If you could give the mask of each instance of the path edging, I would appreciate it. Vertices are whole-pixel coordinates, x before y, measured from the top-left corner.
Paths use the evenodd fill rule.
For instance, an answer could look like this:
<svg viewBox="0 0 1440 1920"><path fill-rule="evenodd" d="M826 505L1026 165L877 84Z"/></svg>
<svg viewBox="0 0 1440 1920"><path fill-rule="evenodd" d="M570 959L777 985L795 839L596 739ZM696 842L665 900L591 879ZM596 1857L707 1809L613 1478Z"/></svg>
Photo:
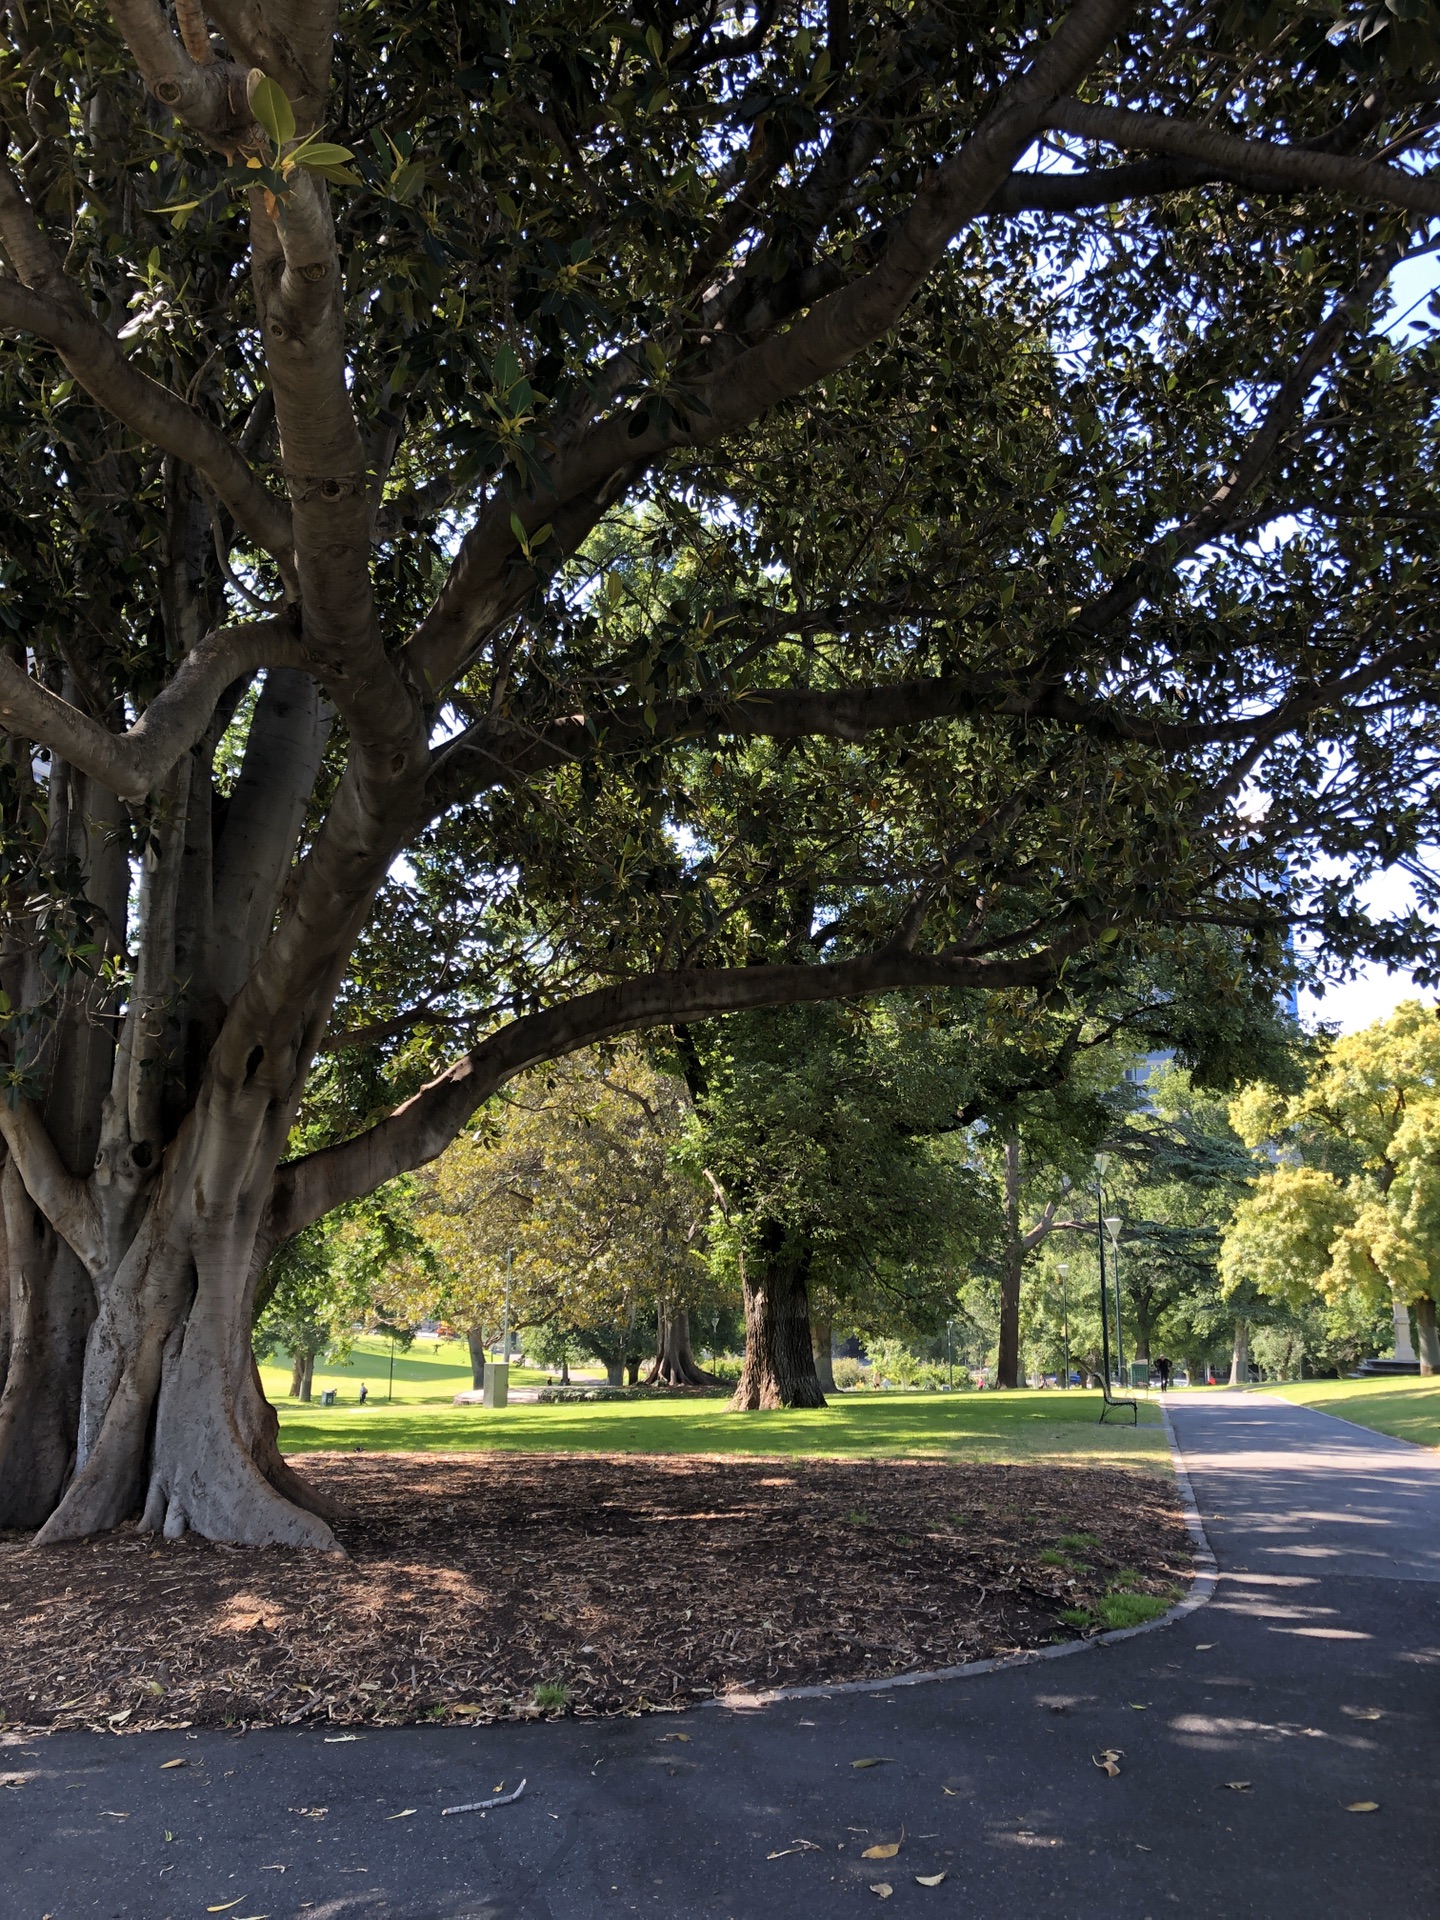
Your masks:
<svg viewBox="0 0 1440 1920"><path fill-rule="evenodd" d="M1191 1540L1194 1575L1190 1592L1170 1610L1153 1620L1068 1643L931 1670L901 1674L888 1678L780 1688L758 1692L733 1692L707 1698L701 1706L746 1710L786 1701L825 1698L840 1695L890 1692L896 1688L965 1679L1065 1657L1121 1642L1173 1625L1211 1600L1218 1582L1218 1567L1200 1515L1182 1453L1164 1399L1157 1401L1171 1454L1171 1459L1186 1525Z"/></svg>

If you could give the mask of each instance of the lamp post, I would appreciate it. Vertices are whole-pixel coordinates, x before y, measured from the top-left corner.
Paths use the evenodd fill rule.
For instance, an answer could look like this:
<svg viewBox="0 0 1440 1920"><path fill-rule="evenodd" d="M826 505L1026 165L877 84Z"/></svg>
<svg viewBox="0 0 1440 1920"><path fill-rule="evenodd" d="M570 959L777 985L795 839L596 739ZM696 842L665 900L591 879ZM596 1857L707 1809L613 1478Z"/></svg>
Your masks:
<svg viewBox="0 0 1440 1920"><path fill-rule="evenodd" d="M953 1320L947 1320L947 1362L949 1387L953 1389Z"/></svg>
<svg viewBox="0 0 1440 1920"><path fill-rule="evenodd" d="M502 1361L508 1366L510 1355L510 1315L513 1248L507 1248L506 1255L504 1304L502 1330Z"/></svg>
<svg viewBox="0 0 1440 1920"><path fill-rule="evenodd" d="M1121 1310L1119 1245L1120 1229L1123 1223L1119 1216L1105 1217L1104 1224L1109 1233L1113 1248L1114 1298L1116 1345L1116 1364L1120 1386L1125 1386Z"/></svg>
<svg viewBox="0 0 1440 1920"><path fill-rule="evenodd" d="M1103 1375L1107 1397L1112 1376L1109 1331L1109 1308L1106 1284L1105 1263L1105 1238L1103 1222L1103 1181L1111 1157L1104 1152L1095 1154L1094 1163L1097 1179L1097 1250L1099 1262L1099 1285L1101 1317Z"/></svg>
<svg viewBox="0 0 1440 1920"><path fill-rule="evenodd" d="M1069 1266L1068 1262L1062 1262L1057 1266L1062 1288L1062 1311L1064 1366L1062 1384L1065 1390L1069 1390L1070 1356L1070 1347L1068 1329L1068 1280Z"/></svg>

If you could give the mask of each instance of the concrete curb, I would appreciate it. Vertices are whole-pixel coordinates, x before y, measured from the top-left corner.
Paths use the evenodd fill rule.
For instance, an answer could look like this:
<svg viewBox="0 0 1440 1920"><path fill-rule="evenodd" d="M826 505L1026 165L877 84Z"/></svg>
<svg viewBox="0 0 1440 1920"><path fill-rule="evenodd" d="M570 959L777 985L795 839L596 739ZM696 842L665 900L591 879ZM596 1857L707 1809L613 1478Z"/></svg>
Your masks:
<svg viewBox="0 0 1440 1920"><path fill-rule="evenodd" d="M1172 1625L1199 1609L1213 1597L1218 1581L1218 1567L1204 1528L1178 1441L1164 1399L1157 1400L1164 1426L1185 1520L1192 1544L1194 1578L1189 1594L1163 1615L1132 1627L1113 1630L1086 1639L940 1669L900 1674L890 1678L784 1688L751 1693L735 1692L709 1698L700 1705L735 1710L750 1710L789 1700L807 1700L868 1693L888 1693L897 1688L966 1679L1064 1657L1119 1643Z"/></svg>

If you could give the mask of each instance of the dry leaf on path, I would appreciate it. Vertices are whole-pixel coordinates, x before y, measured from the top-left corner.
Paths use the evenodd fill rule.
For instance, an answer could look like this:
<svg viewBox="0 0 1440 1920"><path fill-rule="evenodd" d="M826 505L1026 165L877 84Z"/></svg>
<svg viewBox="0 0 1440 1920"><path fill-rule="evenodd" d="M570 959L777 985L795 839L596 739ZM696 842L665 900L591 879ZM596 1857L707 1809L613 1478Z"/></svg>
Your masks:
<svg viewBox="0 0 1440 1920"><path fill-rule="evenodd" d="M937 1887L947 1878L947 1871L942 1871L934 1875L926 1876L915 1876L916 1884L926 1887Z"/></svg>
<svg viewBox="0 0 1440 1920"><path fill-rule="evenodd" d="M1197 1643L1194 1651L1206 1651L1213 1650L1216 1643Z"/></svg>
<svg viewBox="0 0 1440 1920"><path fill-rule="evenodd" d="M1358 1707L1342 1706L1341 1711L1349 1717L1367 1721L1378 1720L1383 1717L1381 1710L1371 1707Z"/></svg>
<svg viewBox="0 0 1440 1920"><path fill-rule="evenodd" d="M419 1810L413 1808L403 1810L393 1815L384 1817L388 1821L399 1820L415 1815Z"/></svg>
<svg viewBox="0 0 1440 1920"><path fill-rule="evenodd" d="M357 1742L363 1737L356 1734L344 1734L336 1736L325 1736L323 1744L341 1744Z"/></svg>
<svg viewBox="0 0 1440 1920"><path fill-rule="evenodd" d="M1092 1756L1092 1764L1111 1778L1119 1777L1121 1771L1118 1762L1123 1756L1123 1750L1107 1749L1097 1756Z"/></svg>
<svg viewBox="0 0 1440 1920"><path fill-rule="evenodd" d="M1371 1813L1379 1810L1379 1803L1372 1801L1358 1801L1346 1805L1345 1810L1354 1813Z"/></svg>
<svg viewBox="0 0 1440 1920"><path fill-rule="evenodd" d="M894 1858L899 1852L899 1842L875 1844L864 1850L861 1858L872 1859L887 1859Z"/></svg>
<svg viewBox="0 0 1440 1920"><path fill-rule="evenodd" d="M170 1770L185 1767L188 1762L183 1758L175 1758L162 1763L160 1770Z"/></svg>
<svg viewBox="0 0 1440 1920"><path fill-rule="evenodd" d="M1252 1782L1236 1780L1223 1783L1225 1789L1240 1792L1250 1791L1252 1787Z"/></svg>
<svg viewBox="0 0 1440 1920"><path fill-rule="evenodd" d="M882 1899L887 1899L893 1895L893 1886L889 1883L882 1882L870 1884L870 1891Z"/></svg>
<svg viewBox="0 0 1440 1920"><path fill-rule="evenodd" d="M852 1760L850 1764L853 1769L865 1769L874 1767L882 1764L893 1763L893 1756L874 1756Z"/></svg>
<svg viewBox="0 0 1440 1920"><path fill-rule="evenodd" d="M207 1912L212 1913L226 1912L242 1903L244 1896L239 1896L229 1902L207 1907Z"/></svg>

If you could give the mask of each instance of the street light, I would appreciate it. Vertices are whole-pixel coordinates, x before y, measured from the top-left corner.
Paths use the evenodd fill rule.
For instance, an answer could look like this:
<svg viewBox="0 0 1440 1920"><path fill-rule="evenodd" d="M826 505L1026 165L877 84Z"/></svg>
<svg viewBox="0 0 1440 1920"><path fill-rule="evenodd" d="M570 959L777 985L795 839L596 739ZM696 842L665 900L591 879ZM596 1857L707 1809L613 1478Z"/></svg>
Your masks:
<svg viewBox="0 0 1440 1920"><path fill-rule="evenodd" d="M1062 1314L1064 1359L1063 1386L1067 1391L1070 1386L1069 1374L1071 1369L1070 1362L1070 1347L1068 1329L1068 1284L1069 1262L1062 1262L1057 1265L1062 1287Z"/></svg>
<svg viewBox="0 0 1440 1920"><path fill-rule="evenodd" d="M1119 1244L1120 1231L1123 1221L1119 1216L1105 1217L1104 1224L1109 1233L1113 1249L1115 1329L1116 1333L1116 1363L1119 1385L1125 1385L1121 1309Z"/></svg>

